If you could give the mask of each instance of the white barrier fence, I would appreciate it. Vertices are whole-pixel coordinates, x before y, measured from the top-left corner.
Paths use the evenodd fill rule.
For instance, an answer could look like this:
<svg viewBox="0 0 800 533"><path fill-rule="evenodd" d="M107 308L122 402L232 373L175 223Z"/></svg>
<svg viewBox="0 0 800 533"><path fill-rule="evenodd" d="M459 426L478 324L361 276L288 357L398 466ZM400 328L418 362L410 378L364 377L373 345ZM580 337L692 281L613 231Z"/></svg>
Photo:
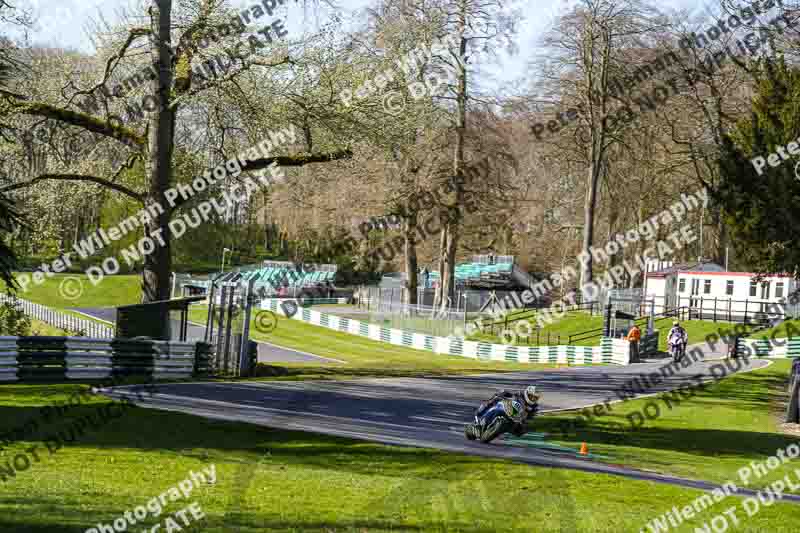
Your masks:
<svg viewBox="0 0 800 533"><path fill-rule="evenodd" d="M429 351L439 354L464 357L487 361L501 361L525 363L573 364L577 365L606 363L625 365L630 364L630 349L629 342L621 339L603 338L599 347L569 345L547 346L518 346L469 341L455 337L443 337L385 327L367 322L356 320L301 307L290 318L341 332L360 336L395 345ZM285 316L285 311L276 298L261 301L261 308Z"/></svg>
<svg viewBox="0 0 800 533"><path fill-rule="evenodd" d="M63 330L71 332L82 332L86 336L94 338L114 338L114 328L89 320L84 319L52 309L42 305L19 298L16 301L25 314L50 325ZM5 294L0 294L0 304L7 302L14 302L15 299Z"/></svg>

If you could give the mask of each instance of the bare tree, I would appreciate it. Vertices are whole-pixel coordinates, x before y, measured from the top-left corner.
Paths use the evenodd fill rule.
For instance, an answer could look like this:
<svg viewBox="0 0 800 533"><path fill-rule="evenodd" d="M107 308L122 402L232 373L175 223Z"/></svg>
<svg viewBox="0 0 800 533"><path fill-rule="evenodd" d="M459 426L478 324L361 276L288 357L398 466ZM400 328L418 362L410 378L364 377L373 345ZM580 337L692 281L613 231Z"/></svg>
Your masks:
<svg viewBox="0 0 800 533"><path fill-rule="evenodd" d="M142 286L144 302L167 299L170 291L171 253L169 223L176 208L167 201L165 193L174 183L173 172L176 124L180 109L194 97L216 88L228 87L237 77L253 68L275 69L291 61L287 53L277 57L267 55L261 50L248 56L230 57L237 66L206 81L198 76L198 66L209 52L199 44L212 38L221 44L243 38L240 34L221 33L223 25L229 29L230 12L225 11L217 0L198 0L190 7L183 6L180 21L173 20L173 0L153 0L147 11L149 25L129 28L126 36L116 51L108 58L101 80L88 90L75 90L65 104L57 105L33 100L27 96L10 91L3 91L3 97L16 113L57 121L101 137L114 140L122 145L127 155L126 161L113 175L105 177L80 173L56 172L39 175L30 180L5 186L2 190L9 192L50 180L92 182L129 197L144 206L157 205L158 217L146 224L145 235L156 238L159 244L153 252L145 257ZM109 95L113 93L111 82L120 80L117 70L124 61L135 61L134 44L146 40L145 48L154 74L143 88L145 94L158 104L157 109L148 116L143 133L133 126L111 119L107 104L103 117L74 110L81 97L91 97L99 91ZM298 166L350 157L351 151L343 149L331 152L269 157L250 162L245 170L263 169L274 163L283 166ZM136 188L123 184L118 179L123 172L138 163L143 165L146 177L144 187ZM176 31L181 33L173 50L173 35Z"/></svg>
<svg viewBox="0 0 800 533"><path fill-rule="evenodd" d="M662 23L652 11L637 0L582 0L574 10L561 18L558 24L545 39L547 59L540 62L544 73L541 85L550 97L545 103L547 108L556 112L547 122L548 131L560 133L549 142L563 143L565 138L575 145L586 166L582 250L585 260L580 263L580 284L585 285L593 281L593 260L590 252L595 240L596 212L600 179L609 172L608 149L620 141L619 136L633 117L633 112L623 99L617 86L626 74L638 66L624 53L633 47L639 48L641 40Z"/></svg>

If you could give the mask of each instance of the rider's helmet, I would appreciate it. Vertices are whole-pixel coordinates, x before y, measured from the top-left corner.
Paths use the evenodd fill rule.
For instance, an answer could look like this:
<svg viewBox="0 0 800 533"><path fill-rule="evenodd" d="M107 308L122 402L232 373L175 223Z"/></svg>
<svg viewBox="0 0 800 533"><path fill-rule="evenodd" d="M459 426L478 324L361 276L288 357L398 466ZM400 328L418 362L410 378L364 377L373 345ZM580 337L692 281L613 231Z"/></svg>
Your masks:
<svg viewBox="0 0 800 533"><path fill-rule="evenodd" d="M539 397L536 393L536 386L528 386L524 392L524 398L526 403L530 406L535 405Z"/></svg>

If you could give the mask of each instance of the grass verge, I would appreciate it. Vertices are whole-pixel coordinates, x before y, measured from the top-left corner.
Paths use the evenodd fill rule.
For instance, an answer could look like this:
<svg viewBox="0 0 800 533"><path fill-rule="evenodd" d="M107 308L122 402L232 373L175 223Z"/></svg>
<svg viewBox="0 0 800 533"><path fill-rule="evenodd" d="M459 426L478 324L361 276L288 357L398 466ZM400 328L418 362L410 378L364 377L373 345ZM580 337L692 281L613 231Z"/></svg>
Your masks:
<svg viewBox="0 0 800 533"><path fill-rule="evenodd" d="M31 336L67 336L68 332L36 319L31 318Z"/></svg>
<svg viewBox="0 0 800 533"><path fill-rule="evenodd" d="M748 373L735 374L703 389L696 388L694 396L683 400L671 394L660 394L646 399L630 400L610 405L610 411L600 416L582 416L580 411L561 412L536 418L534 424L535 429L552 435L554 443L574 446L587 441L590 452L608 457L610 462L662 473L717 482L736 481L738 469L755 460L762 460L799 439L779 432L778 427L783 402L786 398L786 384L791 360L776 360L769 367ZM630 420L637 417L631 413L643 413L647 404L649 414L659 414L633 430ZM758 480L759 484L779 479L791 471L789 464ZM573 431L562 431L565 427L577 429Z"/></svg>
<svg viewBox="0 0 800 533"><path fill-rule="evenodd" d="M141 299L141 275L122 275L108 276L96 285L92 284L88 276L84 274L56 274L51 277L45 277L41 283L36 284L29 278L27 286L21 287L17 294L21 298L56 309L63 309L85 307L113 307L121 305L140 303ZM16 273L18 282L22 276L30 276L30 273ZM5 284L1 284L0 288L5 291ZM71 277L72 281L64 281Z"/></svg>
<svg viewBox="0 0 800 533"><path fill-rule="evenodd" d="M647 522L675 505L687 504L700 495L700 491L610 476L544 468L432 450L379 445L338 438L275 430L244 424L214 421L177 413L132 408L100 428L88 431L50 455L40 440L66 427L75 419L88 415L109 401L97 397L42 427L42 431L0 451L0 466L33 446L40 446L40 461L0 483L0 530L15 533L77 533L119 517L138 506L144 505L194 472L215 467L217 482L196 487L189 498L167 503L160 517L149 516L128 530L140 531L160 523L163 532L167 516L184 526L175 513L194 501L200 505L205 517L184 530L211 532L416 532L459 532L463 533L553 531L616 533L641 530ZM55 401L66 401L81 385L0 385L0 426L2 434L36 416L40 408ZM737 531L793 532L800 519L800 506L778 502L747 521ZM689 532L726 508L721 503L677 530Z"/></svg>

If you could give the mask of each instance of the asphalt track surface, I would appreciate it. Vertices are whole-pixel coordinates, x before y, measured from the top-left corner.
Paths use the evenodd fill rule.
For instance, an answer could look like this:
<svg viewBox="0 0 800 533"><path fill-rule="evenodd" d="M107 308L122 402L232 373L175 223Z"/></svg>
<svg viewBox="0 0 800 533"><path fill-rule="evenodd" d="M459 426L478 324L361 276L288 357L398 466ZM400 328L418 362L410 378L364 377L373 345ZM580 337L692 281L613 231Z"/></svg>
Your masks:
<svg viewBox="0 0 800 533"><path fill-rule="evenodd" d="M262 363L291 362L315 363L328 364L343 363L337 360L322 357L260 341L256 341L258 345L258 362ZM72 310L112 324L116 323L116 308L73 308ZM206 327L189 322L187 326L187 341L200 341L204 339ZM172 320L172 331L176 336L180 329L180 325L178 321Z"/></svg>
<svg viewBox="0 0 800 533"><path fill-rule="evenodd" d="M143 407L177 411L217 419L251 423L276 428L320 433L390 444L431 448L513 460L535 465L571 469L665 483L708 491L718 485L652 473L595 461L574 454L540 448L503 445L500 440L488 445L467 441L463 433L464 424L470 420L477 405L499 389L519 389L534 383L542 394L541 409L546 412L577 408L601 402L618 400L616 391L634 375L658 371L668 360L626 366L577 367L561 370L504 373L440 378L395 378L340 381L274 382L230 382L167 384L157 385L152 395L136 399L131 387L104 389L103 393L116 398L127 397ZM669 390L694 381L691 377L701 374L711 381L709 368L721 361L699 361L643 393L652 394ZM749 360L739 371L755 370L771 364L763 360ZM784 500L800 503L800 496L788 495ZM739 495L755 495L754 491L740 489Z"/></svg>

